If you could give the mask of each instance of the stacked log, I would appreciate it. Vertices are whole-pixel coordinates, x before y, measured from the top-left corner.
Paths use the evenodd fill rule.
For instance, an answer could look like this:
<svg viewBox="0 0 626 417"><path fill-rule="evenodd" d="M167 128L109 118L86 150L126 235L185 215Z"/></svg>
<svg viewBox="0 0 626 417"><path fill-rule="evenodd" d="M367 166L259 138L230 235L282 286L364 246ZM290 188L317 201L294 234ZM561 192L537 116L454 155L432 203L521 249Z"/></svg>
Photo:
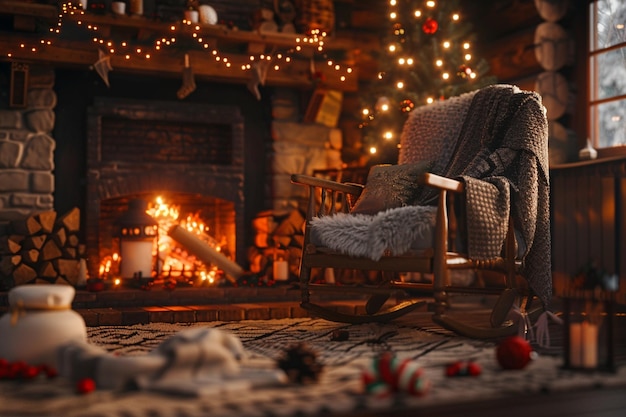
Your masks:
<svg viewBox="0 0 626 417"><path fill-rule="evenodd" d="M301 255L304 239L304 231L305 215L298 209L294 208L290 210L270 210L259 213L252 222L254 233L254 245L249 248L248 257L251 272L273 279L273 263L277 260L284 260L288 262L290 281L298 276Z"/></svg>
<svg viewBox="0 0 626 417"><path fill-rule="evenodd" d="M59 217L55 211L46 211L32 214L25 218L10 221L3 226L0 235L0 288L5 290L18 285L43 283L48 284L66 284L78 286L80 278L80 263L86 248L80 243L78 234L80 229L80 212L78 208L74 208L65 214Z"/></svg>

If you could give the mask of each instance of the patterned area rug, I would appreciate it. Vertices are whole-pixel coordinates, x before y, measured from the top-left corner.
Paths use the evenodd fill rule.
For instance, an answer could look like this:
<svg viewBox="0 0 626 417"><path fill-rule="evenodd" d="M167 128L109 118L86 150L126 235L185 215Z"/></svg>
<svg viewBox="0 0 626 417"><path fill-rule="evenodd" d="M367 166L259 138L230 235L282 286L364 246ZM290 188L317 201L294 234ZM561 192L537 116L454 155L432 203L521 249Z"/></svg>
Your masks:
<svg viewBox="0 0 626 417"><path fill-rule="evenodd" d="M202 326L222 329L238 336L255 364L273 368L287 347L298 342L305 342L317 352L324 368L318 383L304 386L286 385L272 387L231 389L192 398L145 391L119 392L97 390L88 395L75 394L71 384L62 380L22 383L0 382L0 416L129 417L272 416L354 415L366 411L370 413L427 409L441 404L471 402L512 396L605 386L626 386L626 369L621 369L617 374L583 373L562 370L559 349L540 355L521 371L506 371L501 369L495 359L495 343L459 337L432 324L425 313L417 313L390 324L345 325L318 319L292 319L261 321L219 322L187 324L155 324L89 328L89 341L119 355L144 355L181 330ZM382 399L365 393L361 380L362 372L381 351L391 350L401 358L410 358L418 362L431 384L431 390L424 396L397 395ZM473 360L481 366L483 371L479 377L445 377L445 366L458 360ZM346 330L347 340L334 341L332 335L335 330Z"/></svg>

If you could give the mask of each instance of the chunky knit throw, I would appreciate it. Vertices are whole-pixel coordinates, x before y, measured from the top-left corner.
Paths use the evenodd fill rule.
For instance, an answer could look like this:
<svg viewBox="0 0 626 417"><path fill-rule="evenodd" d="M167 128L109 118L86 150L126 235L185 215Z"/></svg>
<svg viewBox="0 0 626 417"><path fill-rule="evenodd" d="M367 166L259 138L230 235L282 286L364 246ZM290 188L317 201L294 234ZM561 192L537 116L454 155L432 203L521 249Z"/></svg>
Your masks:
<svg viewBox="0 0 626 417"><path fill-rule="evenodd" d="M434 161L433 173L462 180L466 183L467 217L467 243L470 257L477 259L490 259L499 256L506 231L509 207L512 211L516 229L522 234L526 248L523 258L523 272L532 289L547 307L552 294L550 223L549 213L548 126L540 95L510 85L493 85L438 104L429 109L425 105L423 111L412 114L405 124L399 163L409 163L423 158ZM418 200L419 204L431 204L436 195L434 190L424 189ZM430 132L427 136L430 141L424 141L425 132Z"/></svg>

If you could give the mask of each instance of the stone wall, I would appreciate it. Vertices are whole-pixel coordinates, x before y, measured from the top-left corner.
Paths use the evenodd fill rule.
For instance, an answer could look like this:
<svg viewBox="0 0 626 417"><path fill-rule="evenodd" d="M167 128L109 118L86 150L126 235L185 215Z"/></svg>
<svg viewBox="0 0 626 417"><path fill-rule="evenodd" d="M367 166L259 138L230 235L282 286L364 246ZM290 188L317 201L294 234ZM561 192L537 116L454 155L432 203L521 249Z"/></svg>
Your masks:
<svg viewBox="0 0 626 417"><path fill-rule="evenodd" d="M342 133L340 129L316 123L302 123L303 110L300 106L299 94L297 90L276 88L272 100L272 148L269 154L271 168L269 172L271 177L266 183L270 189L265 194L271 197L270 207L279 212L298 207L298 203L308 196L308 188L291 184L290 179L291 174L313 174L313 170L335 168L341 168Z"/></svg>
<svg viewBox="0 0 626 417"><path fill-rule="evenodd" d="M53 90L54 82L54 72L52 68L30 65L27 98L27 107L18 109L14 108L0 108L0 221L19 219L38 211L52 210L54 201L54 156L55 142L51 135L55 120L54 108L56 104L56 95Z"/></svg>

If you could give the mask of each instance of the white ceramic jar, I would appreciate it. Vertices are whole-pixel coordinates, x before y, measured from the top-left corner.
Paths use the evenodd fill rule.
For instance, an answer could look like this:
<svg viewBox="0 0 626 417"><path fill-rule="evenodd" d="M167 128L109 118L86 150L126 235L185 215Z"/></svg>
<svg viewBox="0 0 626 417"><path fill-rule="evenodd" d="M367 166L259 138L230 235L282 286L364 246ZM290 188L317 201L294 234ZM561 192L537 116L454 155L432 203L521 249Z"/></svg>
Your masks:
<svg viewBox="0 0 626 417"><path fill-rule="evenodd" d="M8 293L9 311L0 318L0 357L10 361L21 360L33 365L45 364L57 368L57 351L60 346L73 341L86 341L86 327L83 317L70 308L75 295L75 289L67 285L51 285L25 285L12 288Z"/></svg>

